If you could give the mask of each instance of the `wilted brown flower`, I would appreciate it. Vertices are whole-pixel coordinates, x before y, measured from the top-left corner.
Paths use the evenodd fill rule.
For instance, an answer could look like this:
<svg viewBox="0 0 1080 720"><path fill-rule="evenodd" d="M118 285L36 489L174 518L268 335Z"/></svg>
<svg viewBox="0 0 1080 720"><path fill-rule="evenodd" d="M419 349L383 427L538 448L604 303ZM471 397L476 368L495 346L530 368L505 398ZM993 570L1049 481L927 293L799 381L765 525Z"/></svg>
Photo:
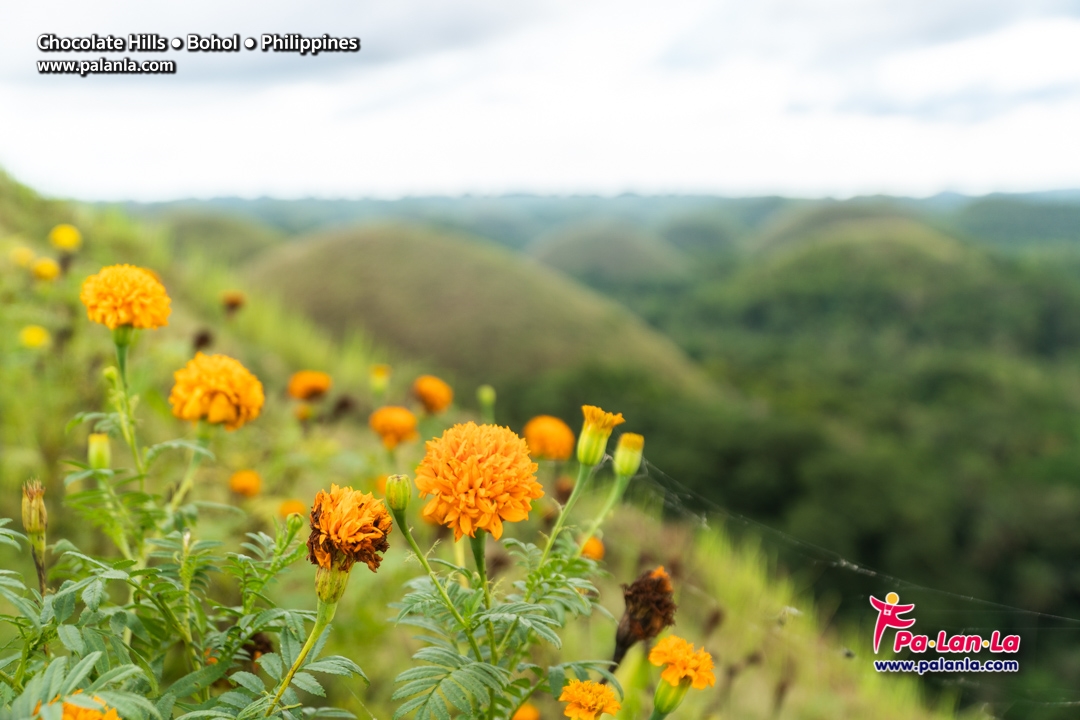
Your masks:
<svg viewBox="0 0 1080 720"><path fill-rule="evenodd" d="M673 599L673 588L669 577L662 566L654 570L645 572L629 586L623 585L625 606L625 610L617 628L615 652L613 658L613 664L617 666L634 643L654 638L667 627L674 625L675 621L674 616L677 607Z"/></svg>
<svg viewBox="0 0 1080 720"><path fill-rule="evenodd" d="M193 352L197 353L208 349L214 344L214 335L209 329L203 328L195 333L192 339L192 344Z"/></svg>
<svg viewBox="0 0 1080 720"><path fill-rule="evenodd" d="M324 569L337 569L348 572L356 562L364 562L374 573L381 563L381 554L389 548L387 537L392 528L391 518L382 501L362 492L333 484L329 493L319 490L310 513L310 535L307 543L310 562Z"/></svg>

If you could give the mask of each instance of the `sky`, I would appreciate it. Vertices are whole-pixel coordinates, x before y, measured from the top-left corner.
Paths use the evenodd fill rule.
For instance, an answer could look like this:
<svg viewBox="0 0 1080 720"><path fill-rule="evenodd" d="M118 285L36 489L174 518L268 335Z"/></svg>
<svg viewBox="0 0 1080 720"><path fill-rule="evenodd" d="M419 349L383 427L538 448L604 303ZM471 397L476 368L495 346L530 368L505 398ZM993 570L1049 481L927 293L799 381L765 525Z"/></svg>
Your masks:
<svg viewBox="0 0 1080 720"><path fill-rule="evenodd" d="M663 0L429 0L189 1L169 4L139 0L0 0L0 168L45 194L89 200L160 200L216 197L395 197L425 195L700 193L739 196L766 194L845 197L878 193L923 196L945 191L970 193L1080 188L1080 0ZM236 53L42 53L36 43L43 32L69 37L138 33L258 36L267 33L360 37L361 52L311 55L240 50ZM92 59L175 59L175 75L39 75L37 60Z"/></svg>

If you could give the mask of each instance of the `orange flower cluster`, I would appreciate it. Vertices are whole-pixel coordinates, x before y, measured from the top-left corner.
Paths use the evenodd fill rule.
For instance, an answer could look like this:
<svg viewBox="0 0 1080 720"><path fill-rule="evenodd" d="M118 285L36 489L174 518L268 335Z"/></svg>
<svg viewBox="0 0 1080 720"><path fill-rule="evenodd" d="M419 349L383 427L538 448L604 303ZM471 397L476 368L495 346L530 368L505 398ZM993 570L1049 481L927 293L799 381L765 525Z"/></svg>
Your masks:
<svg viewBox="0 0 1080 720"><path fill-rule="evenodd" d="M369 418L369 424L372 430L381 437L386 448L392 450L400 443L413 440L419 436L417 430L417 419L411 411L402 407L388 406L377 409Z"/></svg>
<svg viewBox="0 0 1080 720"><path fill-rule="evenodd" d="M329 493L319 490L310 513L310 535L307 543L309 561L323 569L338 569L348 573L356 562L365 563L374 573L382 561L381 554L389 548L387 537L392 529L392 520L382 501L368 494L334 484Z"/></svg>
<svg viewBox="0 0 1080 720"><path fill-rule="evenodd" d="M692 644L681 638L672 635L664 638L653 648L649 655L649 660L654 666L666 665L660 677L674 687L678 687L683 679L688 679L694 689L702 689L715 684L712 656L705 650L695 651Z"/></svg>
<svg viewBox="0 0 1080 720"><path fill-rule="evenodd" d="M302 370L293 374L289 381L287 391L292 398L303 401L317 399L326 393L332 385L332 379L327 373L309 370Z"/></svg>
<svg viewBox="0 0 1080 720"><path fill-rule="evenodd" d="M598 538L594 536L590 536L584 543L582 547L581 554L585 557L598 562L603 560L605 553L605 547L602 541Z"/></svg>
<svg viewBox="0 0 1080 720"><path fill-rule="evenodd" d="M416 485L421 497L434 496L422 511L423 517L453 529L456 540L465 535L475 537L476 529L487 530L496 539L500 538L503 530L502 523L527 519L532 500L544 496L542 486L534 479L538 465L530 460L526 442L508 428L469 422L451 427L439 438L427 442L425 455L417 469Z"/></svg>
<svg viewBox="0 0 1080 720"><path fill-rule="evenodd" d="M281 502L279 506L278 512L281 517L285 518L294 513L302 515L307 509L306 505L303 501L296 499L289 499Z"/></svg>
<svg viewBox="0 0 1080 720"><path fill-rule="evenodd" d="M538 708L533 704L526 702L515 713L512 718L512 720L540 720L541 716Z"/></svg>
<svg viewBox="0 0 1080 720"><path fill-rule="evenodd" d="M113 329L123 326L145 329L151 329L165 326L171 313L170 300L161 282L148 270L130 265L116 265L107 267L86 279L81 288L80 299L86 307L89 319Z"/></svg>
<svg viewBox="0 0 1080 720"><path fill-rule="evenodd" d="M238 471L231 476L229 482L229 487L232 492L249 498L257 496L261 489L262 482L261 477L258 472L250 469Z"/></svg>
<svg viewBox="0 0 1080 720"><path fill-rule="evenodd" d="M563 689L559 701L568 703L564 715L572 720L594 720L604 714L615 715L622 706L616 698L614 690L609 686L591 681L571 680Z"/></svg>
<svg viewBox="0 0 1080 720"><path fill-rule="evenodd" d="M584 423L586 431L593 430L604 432L610 435L611 430L616 426L625 422L621 413L609 413L596 406L591 406L585 405L582 409L585 419Z"/></svg>
<svg viewBox="0 0 1080 720"><path fill-rule="evenodd" d="M106 706L100 697L95 696L94 700L102 704L100 708L87 708L71 703L64 702L62 705L62 720L121 720L116 710ZM35 718L41 710L40 702L38 706L35 710ZM75 694L80 694L82 690L77 690Z"/></svg>
<svg viewBox="0 0 1080 720"><path fill-rule="evenodd" d="M423 406L427 414L439 414L449 407L454 397L452 388L445 382L439 378L431 375L424 375L417 378L412 386L413 393Z"/></svg>
<svg viewBox="0 0 1080 720"><path fill-rule="evenodd" d="M541 415L533 418L524 426L523 433L528 444L530 452L534 457L551 460L560 461L568 459L574 450L575 438L573 431L565 422L556 417L548 415Z"/></svg>
<svg viewBox="0 0 1080 720"><path fill-rule="evenodd" d="M206 355L198 353L184 367L174 373L175 383L169 398L173 413L176 417L193 422L203 419L212 424L224 424L228 430L233 430L258 417L264 402L263 386L255 376L234 359L223 355Z"/></svg>

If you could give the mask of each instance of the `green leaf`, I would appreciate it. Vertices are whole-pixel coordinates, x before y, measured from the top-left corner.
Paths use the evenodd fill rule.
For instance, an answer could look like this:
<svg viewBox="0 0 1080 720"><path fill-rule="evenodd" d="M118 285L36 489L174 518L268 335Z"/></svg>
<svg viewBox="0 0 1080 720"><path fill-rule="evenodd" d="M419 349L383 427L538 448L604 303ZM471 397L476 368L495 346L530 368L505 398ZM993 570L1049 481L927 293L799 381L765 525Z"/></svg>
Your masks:
<svg viewBox="0 0 1080 720"><path fill-rule="evenodd" d="M315 677L305 672L297 672L293 677L291 683L306 692L323 697L325 697L325 691L322 686Z"/></svg>
<svg viewBox="0 0 1080 720"><path fill-rule="evenodd" d="M57 635L63 645L71 652L80 656L86 654L86 645L78 628L72 625L62 624L57 627Z"/></svg>
<svg viewBox="0 0 1080 720"><path fill-rule="evenodd" d="M244 671L240 671L229 676L229 679L256 694L261 693L265 690L265 685L261 679L252 673Z"/></svg>

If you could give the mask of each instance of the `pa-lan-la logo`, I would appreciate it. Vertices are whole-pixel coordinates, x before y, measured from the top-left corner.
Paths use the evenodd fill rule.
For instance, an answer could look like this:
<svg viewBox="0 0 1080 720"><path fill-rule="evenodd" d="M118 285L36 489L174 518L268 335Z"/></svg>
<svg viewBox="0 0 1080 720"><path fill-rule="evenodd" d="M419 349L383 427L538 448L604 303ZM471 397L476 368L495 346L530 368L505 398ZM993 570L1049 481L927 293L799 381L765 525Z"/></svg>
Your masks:
<svg viewBox="0 0 1080 720"><path fill-rule="evenodd" d="M979 635L956 635L950 636L943 630L937 633L936 640L927 635L914 634L909 630L915 623L917 619L900 617L914 610L914 604L900 604L898 593L890 592L886 596L884 601L872 596L869 603L878 611L874 632L874 651L877 655L884 632L889 627L897 630L893 645L894 653L906 648L912 652L919 653L935 650L939 653L976 653L986 649L994 653L1015 653L1019 651L1021 639L1019 635L1007 635L1003 637L1000 631L995 630L988 640Z"/></svg>

